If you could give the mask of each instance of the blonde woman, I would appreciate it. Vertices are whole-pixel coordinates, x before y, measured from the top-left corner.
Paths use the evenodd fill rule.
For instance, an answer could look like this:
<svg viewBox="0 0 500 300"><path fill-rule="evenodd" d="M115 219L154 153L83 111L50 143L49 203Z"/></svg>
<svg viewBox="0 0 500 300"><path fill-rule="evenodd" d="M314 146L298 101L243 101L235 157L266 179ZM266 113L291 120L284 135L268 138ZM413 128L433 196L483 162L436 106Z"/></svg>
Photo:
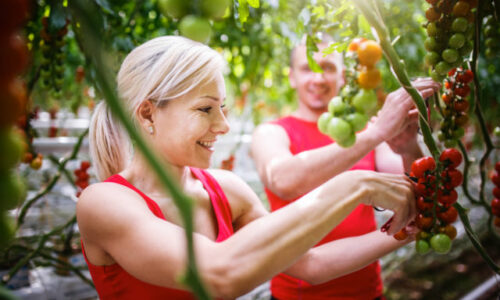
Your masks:
<svg viewBox="0 0 500 300"><path fill-rule="evenodd" d="M229 128L224 112L225 87L222 72L225 63L217 52L202 44L180 37L167 36L151 40L133 50L125 59L118 74L118 91L132 118L154 151L160 155L165 168L169 170L185 193L194 199L195 253L202 280L213 297L228 299L242 295L280 272L284 272L312 283L325 281L360 268L355 257L337 257L330 255L337 245L331 243L309 250L360 203L391 209L395 212L387 234L394 234L408 223L414 214L412 185L404 176L374 173L369 171L351 171L337 176L290 205L272 214L267 212L254 192L240 179L229 171L207 170L217 137L228 132ZM187 289L177 279L184 273L187 262L185 238L179 213L170 196L164 189L139 152L134 152L126 134L102 101L96 109L91 124L91 153L98 175L103 182L91 185L82 193L77 206L77 217L85 256L100 299L194 299Z"/></svg>

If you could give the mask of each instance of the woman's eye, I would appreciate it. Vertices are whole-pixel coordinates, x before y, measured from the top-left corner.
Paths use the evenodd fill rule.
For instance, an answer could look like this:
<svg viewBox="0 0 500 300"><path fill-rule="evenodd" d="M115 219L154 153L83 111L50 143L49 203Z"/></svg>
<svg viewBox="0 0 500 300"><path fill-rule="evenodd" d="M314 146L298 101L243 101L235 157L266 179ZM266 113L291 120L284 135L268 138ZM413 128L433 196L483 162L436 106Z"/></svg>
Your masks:
<svg viewBox="0 0 500 300"><path fill-rule="evenodd" d="M197 110L207 113L209 113L212 108L213 107L202 107L204 108L200 108Z"/></svg>

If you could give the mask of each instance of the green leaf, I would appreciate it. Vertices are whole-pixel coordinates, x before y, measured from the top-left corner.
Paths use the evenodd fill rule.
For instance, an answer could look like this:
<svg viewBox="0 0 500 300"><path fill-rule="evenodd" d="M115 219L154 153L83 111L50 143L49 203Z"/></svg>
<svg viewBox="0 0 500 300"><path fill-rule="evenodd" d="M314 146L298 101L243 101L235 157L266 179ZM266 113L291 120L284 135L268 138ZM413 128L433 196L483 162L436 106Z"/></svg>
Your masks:
<svg viewBox="0 0 500 300"><path fill-rule="evenodd" d="M108 4L108 0L94 0L98 6L100 6L104 12L111 14L115 14L114 13L109 3Z"/></svg>
<svg viewBox="0 0 500 300"><path fill-rule="evenodd" d="M318 48L312 36L311 35L307 35L306 44L307 54L307 58L309 66L313 72L322 73L323 71L321 68L314 59L313 56L314 52L318 52Z"/></svg>
<svg viewBox="0 0 500 300"><path fill-rule="evenodd" d="M260 1L258 0L247 0L249 5L254 8L259 8L260 6Z"/></svg>
<svg viewBox="0 0 500 300"><path fill-rule="evenodd" d="M58 31L63 28L66 24L66 21L68 17L68 11L67 9L63 7L62 2L58 2L58 3L52 5L51 8L49 20L49 31L54 33Z"/></svg>
<svg viewBox="0 0 500 300"><path fill-rule="evenodd" d="M311 19L311 14L308 8L303 8L298 17L299 20L301 20L303 25L306 26L308 25Z"/></svg>
<svg viewBox="0 0 500 300"><path fill-rule="evenodd" d="M237 0L239 1L235 1L235 5L237 8L237 13L235 13L236 16L239 20L242 25L247 21L249 14L249 9L247 4L247 0Z"/></svg>
<svg viewBox="0 0 500 300"><path fill-rule="evenodd" d="M366 19L363 15L360 15L358 18L358 25L362 32L363 33L367 33L371 34L371 27L367 20Z"/></svg>

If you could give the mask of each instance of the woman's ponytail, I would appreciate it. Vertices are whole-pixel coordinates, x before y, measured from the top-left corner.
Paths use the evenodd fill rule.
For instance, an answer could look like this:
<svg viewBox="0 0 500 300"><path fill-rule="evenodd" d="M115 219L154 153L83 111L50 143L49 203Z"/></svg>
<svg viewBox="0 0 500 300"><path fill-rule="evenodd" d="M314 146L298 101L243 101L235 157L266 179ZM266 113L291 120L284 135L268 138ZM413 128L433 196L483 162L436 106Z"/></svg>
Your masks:
<svg viewBox="0 0 500 300"><path fill-rule="evenodd" d="M124 169L129 158L131 149L129 140L118 120L115 120L105 101L101 101L95 108L90 124L89 138L90 154L99 180L104 180L110 176L118 173Z"/></svg>

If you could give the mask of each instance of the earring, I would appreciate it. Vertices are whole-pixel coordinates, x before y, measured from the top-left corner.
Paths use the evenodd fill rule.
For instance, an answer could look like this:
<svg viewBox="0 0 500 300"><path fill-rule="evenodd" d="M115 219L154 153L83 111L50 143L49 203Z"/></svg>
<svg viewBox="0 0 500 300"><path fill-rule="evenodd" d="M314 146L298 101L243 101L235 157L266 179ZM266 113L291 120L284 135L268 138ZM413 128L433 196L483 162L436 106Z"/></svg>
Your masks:
<svg viewBox="0 0 500 300"><path fill-rule="evenodd" d="M154 132L154 129L152 125L151 125L147 127L149 134L151 134L151 136Z"/></svg>

